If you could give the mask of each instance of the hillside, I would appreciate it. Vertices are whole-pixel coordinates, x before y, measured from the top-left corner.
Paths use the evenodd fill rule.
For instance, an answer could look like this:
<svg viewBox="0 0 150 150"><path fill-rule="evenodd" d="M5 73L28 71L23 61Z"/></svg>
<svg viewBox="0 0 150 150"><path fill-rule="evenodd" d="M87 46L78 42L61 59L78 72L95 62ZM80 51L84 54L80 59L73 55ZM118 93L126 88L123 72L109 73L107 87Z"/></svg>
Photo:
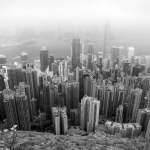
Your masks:
<svg viewBox="0 0 150 150"><path fill-rule="evenodd" d="M18 131L18 135L19 139L17 147L17 150L150 150L149 145L150 144L146 142L144 138L141 137L132 139L124 138L125 139L122 138L118 135L109 135L102 131L97 131L94 135L94 133L87 136L81 136L77 135L71 136L68 135L64 136L62 135L58 136L48 133L28 132L26 132Z"/></svg>

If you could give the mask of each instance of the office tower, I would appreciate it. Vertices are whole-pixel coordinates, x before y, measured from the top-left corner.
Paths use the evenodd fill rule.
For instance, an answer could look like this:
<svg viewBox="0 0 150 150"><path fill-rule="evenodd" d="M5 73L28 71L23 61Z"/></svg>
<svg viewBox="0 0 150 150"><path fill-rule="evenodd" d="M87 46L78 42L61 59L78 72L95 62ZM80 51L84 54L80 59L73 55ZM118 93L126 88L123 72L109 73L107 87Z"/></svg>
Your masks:
<svg viewBox="0 0 150 150"><path fill-rule="evenodd" d="M39 60L34 60L34 67L39 70L40 70L40 60L38 59Z"/></svg>
<svg viewBox="0 0 150 150"><path fill-rule="evenodd" d="M146 56L143 55L139 57L139 64L146 64Z"/></svg>
<svg viewBox="0 0 150 150"><path fill-rule="evenodd" d="M80 117L81 113L80 112L80 108L77 108L75 111L75 126L80 126Z"/></svg>
<svg viewBox="0 0 150 150"><path fill-rule="evenodd" d="M51 116L51 112L50 99L50 86L48 82L46 82L44 83L43 94L43 98L44 102L43 100L44 111L46 114L46 118L48 119L52 118L49 116Z"/></svg>
<svg viewBox="0 0 150 150"><path fill-rule="evenodd" d="M82 40L80 43L80 54L84 54L84 42Z"/></svg>
<svg viewBox="0 0 150 150"><path fill-rule="evenodd" d="M18 86L19 82L21 82L23 79L21 71L21 68L15 67L17 68L12 67L8 67L7 69L8 79L9 88L12 89L14 89L14 86Z"/></svg>
<svg viewBox="0 0 150 150"><path fill-rule="evenodd" d="M14 86L18 86L17 77L16 69L14 68L12 68L12 74Z"/></svg>
<svg viewBox="0 0 150 150"><path fill-rule="evenodd" d="M16 72L17 84L18 86L19 84L19 83L23 81L22 75L22 71L20 67L17 67L15 68Z"/></svg>
<svg viewBox="0 0 150 150"><path fill-rule="evenodd" d="M150 128L150 120L149 122L150 118L149 120L150 116L150 109L144 108L146 109L139 109L138 112L136 122L140 124L142 127L142 131L145 132L145 136L146 140L149 140L150 138L149 134Z"/></svg>
<svg viewBox="0 0 150 150"><path fill-rule="evenodd" d="M58 93L58 106L60 107L64 107L65 106L64 97L63 98L62 93Z"/></svg>
<svg viewBox="0 0 150 150"><path fill-rule="evenodd" d="M90 96L91 95L91 91L89 90L91 90L90 85L90 77L85 77L84 80L84 95Z"/></svg>
<svg viewBox="0 0 150 150"><path fill-rule="evenodd" d="M116 110L115 122L122 123L123 123L123 107L124 106L120 105L119 106Z"/></svg>
<svg viewBox="0 0 150 150"><path fill-rule="evenodd" d="M66 112L66 107L62 107L60 110L61 122L61 133L64 135L66 135L68 131L68 118Z"/></svg>
<svg viewBox="0 0 150 150"><path fill-rule="evenodd" d="M38 79L39 87L40 90L43 90L44 80L44 78L42 74L40 74Z"/></svg>
<svg viewBox="0 0 150 150"><path fill-rule="evenodd" d="M87 132L93 132L98 125L99 117L99 111L100 105L100 101L99 101L95 98L85 96L81 101L81 121L80 119L81 129L83 130L87 129Z"/></svg>
<svg viewBox="0 0 150 150"><path fill-rule="evenodd" d="M79 102L81 102L81 100L84 96L84 82L83 73L83 69L80 69L79 72Z"/></svg>
<svg viewBox="0 0 150 150"><path fill-rule="evenodd" d="M147 73L149 73L150 68L149 70L150 66L150 57L149 56L147 57L146 58L145 71Z"/></svg>
<svg viewBox="0 0 150 150"><path fill-rule="evenodd" d="M20 128L18 114L17 110L16 105L14 94L14 91L10 90L11 89L7 89L3 91L4 102L5 112L6 110L7 124L9 127L12 127L13 125L17 125L20 130Z"/></svg>
<svg viewBox="0 0 150 150"><path fill-rule="evenodd" d="M138 110L140 107L141 98L142 94L142 90L138 88L134 89L130 89L130 92L126 99L127 99L126 103L128 104L128 111L127 115L128 113L127 117L128 121L135 122L137 115Z"/></svg>
<svg viewBox="0 0 150 150"><path fill-rule="evenodd" d="M2 66L6 65L7 61L6 63L6 59L5 55L0 55L0 69L2 69Z"/></svg>
<svg viewBox="0 0 150 150"><path fill-rule="evenodd" d="M113 88L115 87L113 87L111 82L109 82L105 87L105 83L103 84L104 88L104 97L103 110L103 114L105 114L107 116L112 116L113 114L113 106L112 108L113 104L113 95L114 91Z"/></svg>
<svg viewBox="0 0 150 150"><path fill-rule="evenodd" d="M34 95L34 99L35 97L38 101L38 75L36 74L38 74L37 70L33 69L32 70L32 77L33 85Z"/></svg>
<svg viewBox="0 0 150 150"><path fill-rule="evenodd" d="M48 58L48 51L46 47L42 47L40 51L40 57L41 71L43 72L47 69L48 65L48 61L49 63Z"/></svg>
<svg viewBox="0 0 150 150"><path fill-rule="evenodd" d="M20 55L21 59L21 61L28 61L28 57L27 53L23 51Z"/></svg>
<svg viewBox="0 0 150 150"><path fill-rule="evenodd" d="M58 68L59 76L60 77L64 75L63 72L64 71L63 68L63 62L59 62Z"/></svg>
<svg viewBox="0 0 150 150"><path fill-rule="evenodd" d="M97 98L100 102L100 109L99 114L102 115L103 113L103 90L101 86L97 85L95 91L95 98Z"/></svg>
<svg viewBox="0 0 150 150"><path fill-rule="evenodd" d="M87 108L86 107L87 103L86 105L87 101L87 97L85 95L81 101L81 117L80 121L81 129L84 130L88 127L85 126L87 125L86 122L87 119L86 118L87 112L86 114Z"/></svg>
<svg viewBox="0 0 150 150"><path fill-rule="evenodd" d="M80 59L81 67L84 66L85 66L85 62L84 64L86 57L86 55L80 54Z"/></svg>
<svg viewBox="0 0 150 150"><path fill-rule="evenodd" d="M130 74L128 72L130 71L128 71L129 69L130 62L129 64L128 60L125 60L123 66L123 73L124 71L125 75Z"/></svg>
<svg viewBox="0 0 150 150"><path fill-rule="evenodd" d="M26 73L26 69L22 69L21 71L22 77L22 82L28 83L27 82Z"/></svg>
<svg viewBox="0 0 150 150"><path fill-rule="evenodd" d="M92 79L90 82L90 87L91 89L90 92L91 90L90 95L91 97L95 97L96 93L96 79Z"/></svg>
<svg viewBox="0 0 150 150"><path fill-rule="evenodd" d="M70 112L72 101L72 91L71 84L67 83L65 87L65 98L66 102L67 114L68 118L70 118Z"/></svg>
<svg viewBox="0 0 150 150"><path fill-rule="evenodd" d="M30 85L31 98L34 98L35 97L34 92L33 79L32 70L26 70L26 83Z"/></svg>
<svg viewBox="0 0 150 150"><path fill-rule="evenodd" d="M120 83L115 83L113 87L114 88L113 97L113 114L116 114L116 111L118 107L121 108L118 106L123 105L124 105L124 85Z"/></svg>
<svg viewBox="0 0 150 150"><path fill-rule="evenodd" d="M78 67L80 67L80 57L73 57L72 60L72 69L74 69Z"/></svg>
<svg viewBox="0 0 150 150"><path fill-rule="evenodd" d="M138 77L140 72L144 71L145 69L145 65L143 70L142 64L141 66L139 63L139 59L134 60L134 56L132 59L132 60L131 64L132 62L131 66L132 76L134 76Z"/></svg>
<svg viewBox="0 0 150 150"><path fill-rule="evenodd" d="M4 98L3 100L3 94L1 90L0 93L0 122L2 122L5 118L6 120L6 114L4 104L4 100L3 102Z"/></svg>
<svg viewBox="0 0 150 150"><path fill-rule="evenodd" d="M52 113L53 121L53 125L55 129L55 133L56 135L60 135L61 131L60 117L60 113L58 108L56 107L52 107Z"/></svg>
<svg viewBox="0 0 150 150"><path fill-rule="evenodd" d="M25 90L23 89L18 89L15 94L16 105L17 111L19 122L20 128L21 130L30 131L31 129L30 117L29 110L28 102L27 97L25 94Z"/></svg>
<svg viewBox="0 0 150 150"><path fill-rule="evenodd" d="M68 80L69 81L73 81L74 75L74 73L69 73L67 74Z"/></svg>
<svg viewBox="0 0 150 150"><path fill-rule="evenodd" d="M52 53L49 57L49 70L52 71L52 65L51 67L52 63L54 63L54 57Z"/></svg>
<svg viewBox="0 0 150 150"><path fill-rule="evenodd" d="M96 57L97 55L97 61L99 65L100 62L100 58L103 58L103 52L97 52Z"/></svg>
<svg viewBox="0 0 150 150"><path fill-rule="evenodd" d="M13 80L12 69L11 68L7 68L8 78L8 80L9 88L12 89L14 88L14 84Z"/></svg>
<svg viewBox="0 0 150 150"><path fill-rule="evenodd" d="M103 45L103 59L108 58L109 54L109 49L110 35L110 25L107 21L105 24L104 30L104 34Z"/></svg>
<svg viewBox="0 0 150 150"><path fill-rule="evenodd" d="M91 70L92 72L93 70L93 62L94 58L93 54L87 54L87 61L86 68Z"/></svg>
<svg viewBox="0 0 150 150"><path fill-rule="evenodd" d="M94 45L95 44L91 43L88 45L88 50L87 54L93 54L94 56L95 52Z"/></svg>
<svg viewBox="0 0 150 150"><path fill-rule="evenodd" d="M128 53L127 58L130 63L131 61L132 56L134 56L135 50L133 47L128 47Z"/></svg>
<svg viewBox="0 0 150 150"><path fill-rule="evenodd" d="M76 74L75 75L76 77L76 81L79 82L79 69L81 68L77 67L76 70Z"/></svg>
<svg viewBox="0 0 150 150"><path fill-rule="evenodd" d="M116 64L119 64L123 56L123 47L118 47L112 46L111 49L111 57L112 61L114 61L118 59L120 61Z"/></svg>
<svg viewBox="0 0 150 150"><path fill-rule="evenodd" d="M58 106L58 84L53 86L54 92L54 104Z"/></svg>
<svg viewBox="0 0 150 150"><path fill-rule="evenodd" d="M135 88L135 99L132 112L132 122L135 122L137 117L138 110L140 106L140 103L142 94L142 90L137 88L136 90Z"/></svg>
<svg viewBox="0 0 150 150"><path fill-rule="evenodd" d="M130 66L130 76L132 76L132 74L136 74L138 73L133 73L133 67L135 67L136 63L135 57L133 56L132 55ZM136 69L135 71L137 71Z"/></svg>
<svg viewBox="0 0 150 150"><path fill-rule="evenodd" d="M73 89L73 107L71 108L78 108L79 104L79 82L74 82L72 86L74 87L72 87Z"/></svg>
<svg viewBox="0 0 150 150"><path fill-rule="evenodd" d="M31 100L31 106L32 114L33 116L37 116L38 110L37 103L37 99L33 98Z"/></svg>
<svg viewBox="0 0 150 150"><path fill-rule="evenodd" d="M72 41L71 53L72 63L72 70L76 69L77 66L80 67L80 38L78 36L74 36L73 40Z"/></svg>
<svg viewBox="0 0 150 150"><path fill-rule="evenodd" d="M75 126L75 109L70 109L70 122L71 126Z"/></svg>
<svg viewBox="0 0 150 150"><path fill-rule="evenodd" d="M0 91L2 91L6 88L5 84L4 77L1 73L0 76Z"/></svg>
<svg viewBox="0 0 150 150"><path fill-rule="evenodd" d="M53 75L58 75L58 65L56 63L52 63L51 65L52 67Z"/></svg>
<svg viewBox="0 0 150 150"><path fill-rule="evenodd" d="M71 117L70 118L71 122L71 126L80 126L80 108L75 108L77 109L71 109L70 111L70 115Z"/></svg>
<svg viewBox="0 0 150 150"><path fill-rule="evenodd" d="M30 86L29 85L24 83L25 82L20 83L19 86L20 88L24 88L25 89L25 93L27 97L29 110L30 119L32 122L33 118L33 114L32 111L33 113L31 103L31 97Z"/></svg>

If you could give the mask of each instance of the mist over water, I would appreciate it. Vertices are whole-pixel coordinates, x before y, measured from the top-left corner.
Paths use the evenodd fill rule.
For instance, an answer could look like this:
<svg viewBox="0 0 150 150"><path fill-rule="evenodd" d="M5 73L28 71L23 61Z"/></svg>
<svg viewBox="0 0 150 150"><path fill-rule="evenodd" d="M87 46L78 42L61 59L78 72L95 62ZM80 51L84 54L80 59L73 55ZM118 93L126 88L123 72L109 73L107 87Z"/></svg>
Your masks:
<svg viewBox="0 0 150 150"><path fill-rule="evenodd" d="M66 58L68 55L70 58L71 54L71 45L70 41L55 40L49 39L40 39L35 42L35 45L30 46L26 45L27 44L11 47L6 47L0 48L0 53L2 53L6 56L8 61L12 63L13 62L15 61L20 62L20 58L19 57L15 59L15 57L19 56L22 51L25 51L28 55L29 61L32 61L36 59L40 56L40 48L41 50L42 46L46 46L49 52L49 54L53 54L55 56L53 57L58 57L62 56ZM98 51L102 51L102 43L100 42L94 42L95 46L95 52ZM85 55L87 52L89 42L84 42ZM14 59L11 59L12 58Z"/></svg>
<svg viewBox="0 0 150 150"><path fill-rule="evenodd" d="M6 28L14 35L16 34L15 31L17 26L30 26L36 29L45 30L45 29L56 30L57 28L61 28L65 31L70 31L75 33L77 30L82 29L82 30L95 29L101 33L99 38L103 38L104 25L106 20L109 20L110 24L111 31L114 39L110 41L110 46L123 46L125 55L127 51L127 47L131 46L135 48L135 55L150 55L150 17L150 10L149 8L150 4L150 0L125 0L112 0L114 1L106 0L65 0L61 1L57 0L54 1L50 0L31 0L33 1L25 0L17 0L13 1L9 0L4 2L0 1L0 17L1 21L0 28L0 36ZM30 60L32 60L39 56L39 52L42 46L46 46L49 51L49 54L54 54L55 57L62 56L70 56L71 52L71 45L70 41L56 40L42 38L35 41L35 45L29 46L23 44L18 46L10 47L0 47L0 54L5 54L9 62L20 61L19 57L21 52L23 51L27 52ZM95 52L102 51L102 41L94 41L95 48ZM86 55L89 42L84 42L84 50ZM80 32L77 33L80 35Z"/></svg>

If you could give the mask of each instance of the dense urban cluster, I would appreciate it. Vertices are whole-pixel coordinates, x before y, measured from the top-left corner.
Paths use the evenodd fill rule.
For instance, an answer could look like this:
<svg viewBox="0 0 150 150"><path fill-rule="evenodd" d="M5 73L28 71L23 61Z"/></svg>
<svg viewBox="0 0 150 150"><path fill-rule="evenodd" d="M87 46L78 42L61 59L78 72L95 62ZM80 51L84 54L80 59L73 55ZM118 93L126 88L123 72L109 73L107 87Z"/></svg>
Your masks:
<svg viewBox="0 0 150 150"><path fill-rule="evenodd" d="M149 140L150 124L149 116L150 98L149 94L150 82L150 76L149 72L150 66L150 57L146 56L134 56L134 47L129 47L127 56L124 55L124 48L112 46L109 54L107 48L103 53L99 52L95 53L94 45L91 42L88 47L88 52L86 56L84 53L84 44L78 36L74 36L71 45L71 57L60 57L54 58L54 55L48 53L48 49L46 47L42 47L40 53L40 60L36 60L33 62L29 62L27 53L23 52L20 54L22 63L7 64L6 57L1 54L0 61L1 66L0 83L0 120L3 124L5 121L10 129L14 124L18 126L18 130L31 131L31 130L53 132L57 135L63 134L65 135L71 132L78 132L72 127L77 126L79 133L87 133L94 132L100 122L99 117L114 117L114 121L106 121L105 125L107 128L109 133L112 134L120 133L124 137L139 136L143 131L145 134L145 138Z"/></svg>

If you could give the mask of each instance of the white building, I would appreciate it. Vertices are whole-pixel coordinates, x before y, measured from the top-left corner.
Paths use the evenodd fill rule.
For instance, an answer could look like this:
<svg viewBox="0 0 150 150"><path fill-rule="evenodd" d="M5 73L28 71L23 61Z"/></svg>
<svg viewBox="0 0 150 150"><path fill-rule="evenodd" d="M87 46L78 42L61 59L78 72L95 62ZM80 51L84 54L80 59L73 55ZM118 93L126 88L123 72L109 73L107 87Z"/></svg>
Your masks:
<svg viewBox="0 0 150 150"><path fill-rule="evenodd" d="M135 51L134 47L128 47L128 53L127 58L129 61L130 63L131 61L132 56L134 56Z"/></svg>

